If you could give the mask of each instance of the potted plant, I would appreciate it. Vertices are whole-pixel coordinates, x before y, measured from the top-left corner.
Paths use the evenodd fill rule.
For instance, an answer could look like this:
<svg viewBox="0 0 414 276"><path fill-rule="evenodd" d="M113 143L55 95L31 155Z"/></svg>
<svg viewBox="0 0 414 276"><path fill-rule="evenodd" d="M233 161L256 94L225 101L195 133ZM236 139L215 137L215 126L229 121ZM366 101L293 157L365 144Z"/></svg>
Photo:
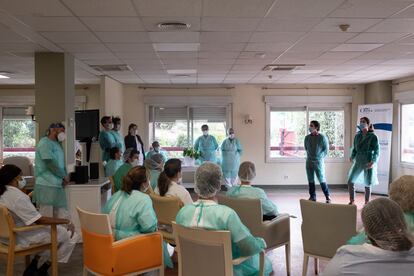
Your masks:
<svg viewBox="0 0 414 276"><path fill-rule="evenodd" d="M200 157L200 153L197 151L192 147L188 147L183 150L184 161L184 165L187 166L195 166L195 160L196 160Z"/></svg>

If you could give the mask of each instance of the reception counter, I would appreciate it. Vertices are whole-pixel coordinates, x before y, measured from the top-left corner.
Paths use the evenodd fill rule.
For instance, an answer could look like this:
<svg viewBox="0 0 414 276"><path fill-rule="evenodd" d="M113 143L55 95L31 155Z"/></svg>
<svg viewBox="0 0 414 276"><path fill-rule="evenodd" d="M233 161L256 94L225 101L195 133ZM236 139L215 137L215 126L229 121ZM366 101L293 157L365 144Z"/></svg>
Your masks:
<svg viewBox="0 0 414 276"><path fill-rule="evenodd" d="M81 235L80 224L76 208L78 206L82 209L86 211L97 213L101 213L102 207L104 206L111 195L111 187L110 182L108 178L103 178L96 180L91 180L87 183L83 184L79 184L71 183L67 186L66 191L67 195L68 209L70 213L72 222L74 223L76 232Z"/></svg>

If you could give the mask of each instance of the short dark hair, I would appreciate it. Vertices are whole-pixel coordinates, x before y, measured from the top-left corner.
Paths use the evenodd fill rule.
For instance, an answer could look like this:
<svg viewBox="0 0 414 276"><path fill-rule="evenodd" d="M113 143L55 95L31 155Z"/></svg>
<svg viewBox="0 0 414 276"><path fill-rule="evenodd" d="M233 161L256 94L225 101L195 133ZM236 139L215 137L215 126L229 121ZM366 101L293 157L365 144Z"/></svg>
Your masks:
<svg viewBox="0 0 414 276"><path fill-rule="evenodd" d="M101 124L103 125L110 119L112 118L109 116L103 116L100 121Z"/></svg>
<svg viewBox="0 0 414 276"><path fill-rule="evenodd" d="M208 125L206 124L205 124L201 126L201 129L205 129L205 128L209 129Z"/></svg>
<svg viewBox="0 0 414 276"><path fill-rule="evenodd" d="M139 156L139 151L136 149L132 149L129 154L128 157L128 158L132 158L135 154L138 154Z"/></svg>
<svg viewBox="0 0 414 276"><path fill-rule="evenodd" d="M318 121L314 120L313 120L309 123L312 124L313 124L317 130L318 132L320 129L320 123Z"/></svg>
<svg viewBox="0 0 414 276"><path fill-rule="evenodd" d="M112 147L109 152L110 158L111 159L115 159L115 155L119 152L120 152L120 148L116 147Z"/></svg>
<svg viewBox="0 0 414 276"><path fill-rule="evenodd" d="M121 118L117 117L112 117L112 121L114 125L117 125L121 123Z"/></svg>
<svg viewBox="0 0 414 276"><path fill-rule="evenodd" d="M21 174L22 170L18 167L14 165L10 164L5 164L0 170L0 197L7 189L6 185L9 185L10 182L19 175Z"/></svg>
<svg viewBox="0 0 414 276"><path fill-rule="evenodd" d="M157 141L153 141L152 144L153 148L154 146L154 145L158 144L159 146L159 142Z"/></svg>
<svg viewBox="0 0 414 276"><path fill-rule="evenodd" d="M129 132L132 128L137 127L137 125L133 123L132 123L128 126L128 130Z"/></svg>
<svg viewBox="0 0 414 276"><path fill-rule="evenodd" d="M124 176L121 190L129 194L134 190L136 190L140 191L143 184L148 182L148 177L146 168L143 166L138 166L129 170L128 175Z"/></svg>

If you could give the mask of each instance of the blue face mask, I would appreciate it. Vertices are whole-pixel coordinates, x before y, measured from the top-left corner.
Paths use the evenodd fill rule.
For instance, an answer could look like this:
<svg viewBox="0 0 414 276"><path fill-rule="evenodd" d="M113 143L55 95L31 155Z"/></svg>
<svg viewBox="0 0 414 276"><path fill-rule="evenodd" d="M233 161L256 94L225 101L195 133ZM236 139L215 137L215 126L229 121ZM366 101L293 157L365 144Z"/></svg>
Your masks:
<svg viewBox="0 0 414 276"><path fill-rule="evenodd" d="M309 126L308 130L311 134L315 129L316 128L310 127Z"/></svg>
<svg viewBox="0 0 414 276"><path fill-rule="evenodd" d="M367 127L367 124L365 123L360 123L358 127L359 127L360 130L362 130Z"/></svg>

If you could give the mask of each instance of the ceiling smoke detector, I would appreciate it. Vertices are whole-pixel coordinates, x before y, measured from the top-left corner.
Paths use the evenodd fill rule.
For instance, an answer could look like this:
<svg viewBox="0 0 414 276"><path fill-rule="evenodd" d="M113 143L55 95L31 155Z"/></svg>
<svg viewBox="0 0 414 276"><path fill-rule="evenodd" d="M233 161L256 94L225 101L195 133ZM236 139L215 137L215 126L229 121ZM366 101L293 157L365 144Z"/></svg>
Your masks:
<svg viewBox="0 0 414 276"><path fill-rule="evenodd" d="M89 66L96 70L102 72L119 72L132 71L132 69L129 65L125 64L116 64L112 65L91 65Z"/></svg>
<svg viewBox="0 0 414 276"><path fill-rule="evenodd" d="M350 25L348 24L340 24L339 27L342 32L347 32L350 27Z"/></svg>
<svg viewBox="0 0 414 276"><path fill-rule="evenodd" d="M297 68L305 66L305 64L269 64L262 68L262 71L291 71L297 69Z"/></svg>
<svg viewBox="0 0 414 276"><path fill-rule="evenodd" d="M164 31L180 31L190 29L191 25L192 24L180 22L163 22L158 24L158 28Z"/></svg>

